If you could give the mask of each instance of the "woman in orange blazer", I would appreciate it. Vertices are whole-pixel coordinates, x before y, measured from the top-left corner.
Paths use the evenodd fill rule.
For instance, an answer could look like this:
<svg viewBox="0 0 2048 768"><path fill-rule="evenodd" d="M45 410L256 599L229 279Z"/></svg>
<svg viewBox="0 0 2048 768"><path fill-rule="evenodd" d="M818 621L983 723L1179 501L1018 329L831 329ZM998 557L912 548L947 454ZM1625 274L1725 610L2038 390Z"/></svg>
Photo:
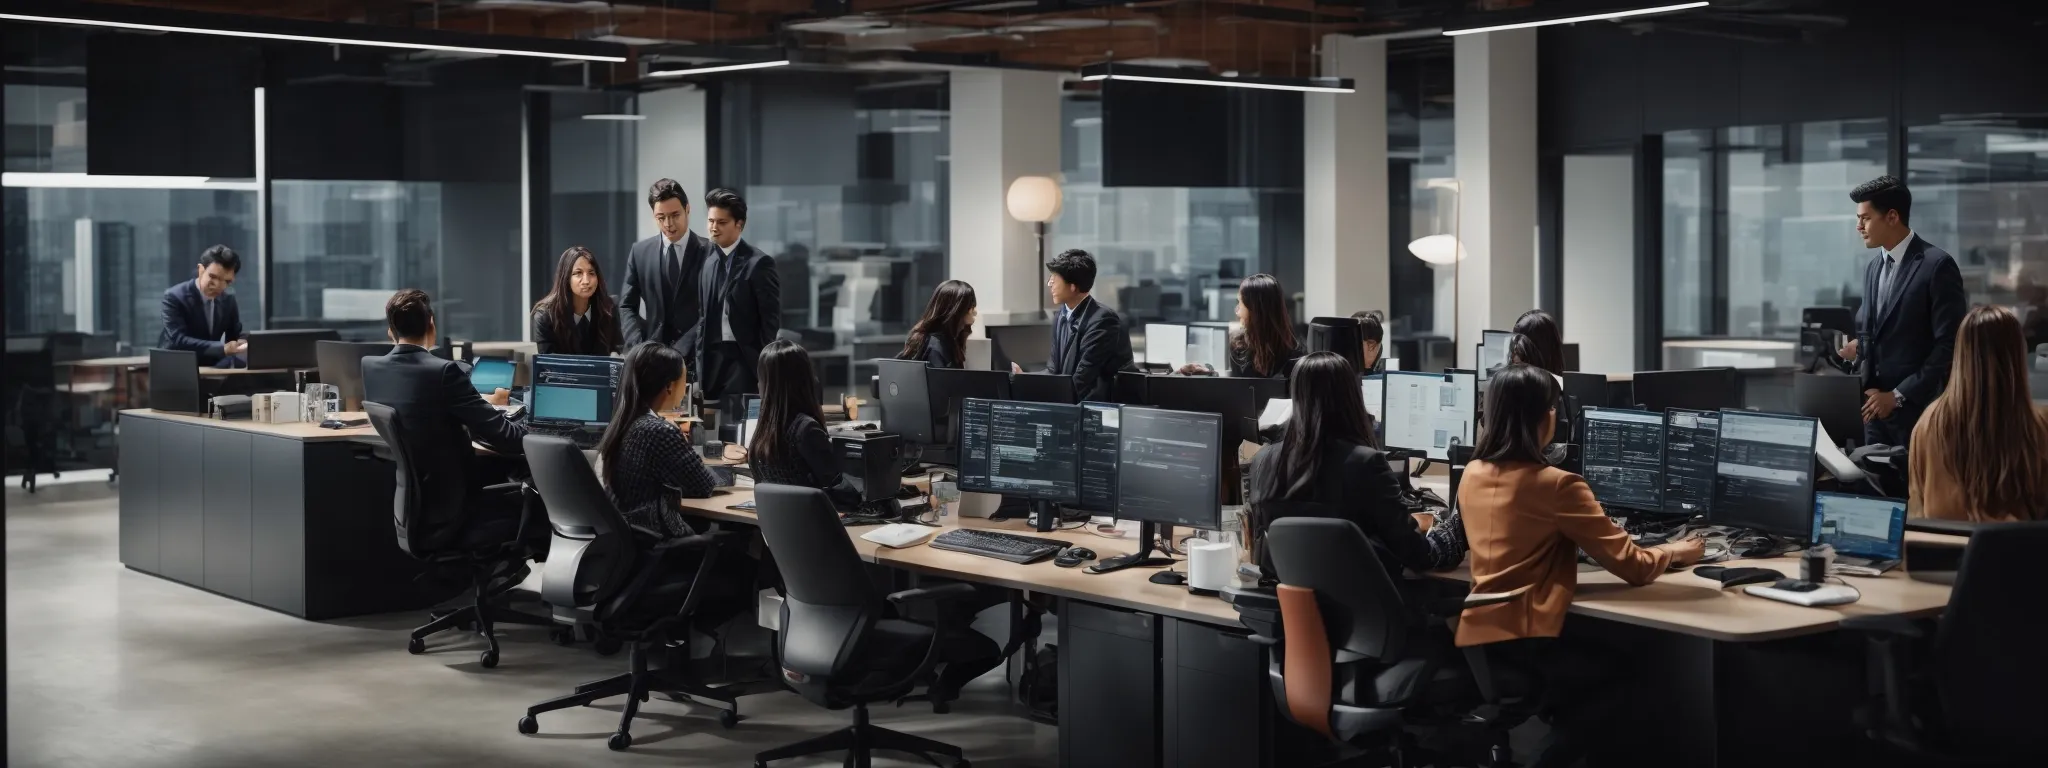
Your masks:
<svg viewBox="0 0 2048 768"><path fill-rule="evenodd" d="M1552 712L1552 727L1531 766L1571 765L1589 749L1589 734L1615 725L1620 697L1611 689L1625 668L1616 655L1558 639L1576 586L1576 553L1581 550L1628 583L1640 586L1653 581L1669 567L1689 565L1703 556L1702 544L1696 538L1643 549L1607 517L1582 477L1543 463L1543 449L1553 438L1560 391L1549 372L1518 362L1494 374L1486 392L1484 425L1460 484L1458 499L1469 547L1474 592L1504 592L1530 585L1529 591L1514 601L1464 610L1456 634L1457 646L1491 645L1488 656L1530 671L1543 682L1545 707Z"/></svg>

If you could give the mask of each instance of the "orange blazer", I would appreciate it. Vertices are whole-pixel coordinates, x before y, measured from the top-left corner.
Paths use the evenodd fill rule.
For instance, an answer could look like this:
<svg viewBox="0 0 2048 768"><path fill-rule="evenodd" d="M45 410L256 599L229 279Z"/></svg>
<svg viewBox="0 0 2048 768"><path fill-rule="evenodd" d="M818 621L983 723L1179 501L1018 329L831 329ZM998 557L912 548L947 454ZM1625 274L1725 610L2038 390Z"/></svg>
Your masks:
<svg viewBox="0 0 2048 768"><path fill-rule="evenodd" d="M1533 588L1516 600L1463 611L1454 642L1461 647L1525 638L1558 636L1576 588L1577 550L1582 549L1608 570L1637 587L1655 580L1669 566L1669 554L1661 550L1641 548L1608 518L1581 476L1538 463L1495 464L1475 461L1467 466L1457 495L1470 550L1474 592L1502 592L1533 584Z"/></svg>
<svg viewBox="0 0 2048 768"><path fill-rule="evenodd" d="M1971 439L1970 435L1942 434L1929 427L1930 422L1923 418L1916 426L1912 436L1914 450L1909 452L1909 517L1979 522L2048 520L2048 497L2033 499L2009 509L1977 509L1964 491L1961 480L1937 456L1945 454L1950 441ZM2037 429L2048 435L2048 408L2036 407L2034 415ZM2040 467L2035 472L2048 472L2048 467Z"/></svg>

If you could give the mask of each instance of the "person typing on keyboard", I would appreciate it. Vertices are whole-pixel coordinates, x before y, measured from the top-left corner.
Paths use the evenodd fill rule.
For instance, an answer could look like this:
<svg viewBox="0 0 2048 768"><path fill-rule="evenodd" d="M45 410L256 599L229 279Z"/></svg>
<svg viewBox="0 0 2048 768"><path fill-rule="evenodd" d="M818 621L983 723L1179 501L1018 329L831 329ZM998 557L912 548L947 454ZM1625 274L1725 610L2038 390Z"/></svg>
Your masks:
<svg viewBox="0 0 2048 768"><path fill-rule="evenodd" d="M683 498L709 498L716 482L681 430L659 414L677 408L688 391L685 357L674 348L655 342L644 342L627 351L618 387L614 412L597 446L602 468L602 478L615 503L628 522L670 539L694 535L707 526L687 520L680 507Z"/></svg>
<svg viewBox="0 0 2048 768"><path fill-rule="evenodd" d="M765 346L759 358L757 372L761 390L760 424L747 447L749 464L758 483L771 483L823 489L842 512L858 508L862 497L852 478L843 473L824 424L819 385L807 352L800 346L780 339Z"/></svg>

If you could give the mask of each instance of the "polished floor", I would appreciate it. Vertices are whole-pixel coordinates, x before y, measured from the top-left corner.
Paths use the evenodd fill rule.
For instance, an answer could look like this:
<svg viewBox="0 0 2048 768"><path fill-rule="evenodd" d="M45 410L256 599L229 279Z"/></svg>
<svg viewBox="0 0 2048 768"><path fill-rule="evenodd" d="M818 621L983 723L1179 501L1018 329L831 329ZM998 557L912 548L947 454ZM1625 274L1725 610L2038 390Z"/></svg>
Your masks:
<svg viewBox="0 0 2048 768"><path fill-rule="evenodd" d="M548 642L540 628L501 629L502 664L490 671L477 664L478 643L468 638L437 638L422 657L404 653L406 631L424 619L416 612L328 622L306 621L127 570L117 560L116 497L103 481L50 484L32 497L10 482L6 492L7 764L17 766L456 766L597 765L746 766L757 751L845 726L849 713L825 711L786 691L741 699L742 723L732 731L720 729L713 712L659 699L643 705L628 752L609 752L604 740L616 728L621 700L540 716L541 733L522 737L514 726L528 704L568 692L578 683L624 672L625 657L600 658L585 645L563 649ZM876 724L959 745L978 768L1055 765L1057 731L1022 718L1010 704L1001 669L977 682L950 715L933 715L927 706L875 709ZM775 763L779 766L837 766L836 755ZM928 765L913 758L889 754L876 765Z"/></svg>

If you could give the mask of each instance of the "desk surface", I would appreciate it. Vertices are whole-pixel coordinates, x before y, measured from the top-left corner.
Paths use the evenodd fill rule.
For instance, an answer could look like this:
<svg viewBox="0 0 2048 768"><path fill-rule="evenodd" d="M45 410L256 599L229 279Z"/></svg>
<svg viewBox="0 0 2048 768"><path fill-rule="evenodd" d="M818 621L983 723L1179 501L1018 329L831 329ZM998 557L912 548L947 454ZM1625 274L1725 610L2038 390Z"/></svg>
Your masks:
<svg viewBox="0 0 2048 768"><path fill-rule="evenodd" d="M367 425L341 429L322 429L315 423L302 422L286 423L261 423L249 420L223 420L188 414L142 409L131 409L120 412L122 418L150 418L287 438L311 442L362 441L379 442L374 429ZM344 419L363 419L365 415L359 412L337 414Z"/></svg>
<svg viewBox="0 0 2048 768"><path fill-rule="evenodd" d="M95 358L64 361L56 361L56 366L65 366L87 368L113 368L133 366L148 366L150 357L140 356Z"/></svg>

